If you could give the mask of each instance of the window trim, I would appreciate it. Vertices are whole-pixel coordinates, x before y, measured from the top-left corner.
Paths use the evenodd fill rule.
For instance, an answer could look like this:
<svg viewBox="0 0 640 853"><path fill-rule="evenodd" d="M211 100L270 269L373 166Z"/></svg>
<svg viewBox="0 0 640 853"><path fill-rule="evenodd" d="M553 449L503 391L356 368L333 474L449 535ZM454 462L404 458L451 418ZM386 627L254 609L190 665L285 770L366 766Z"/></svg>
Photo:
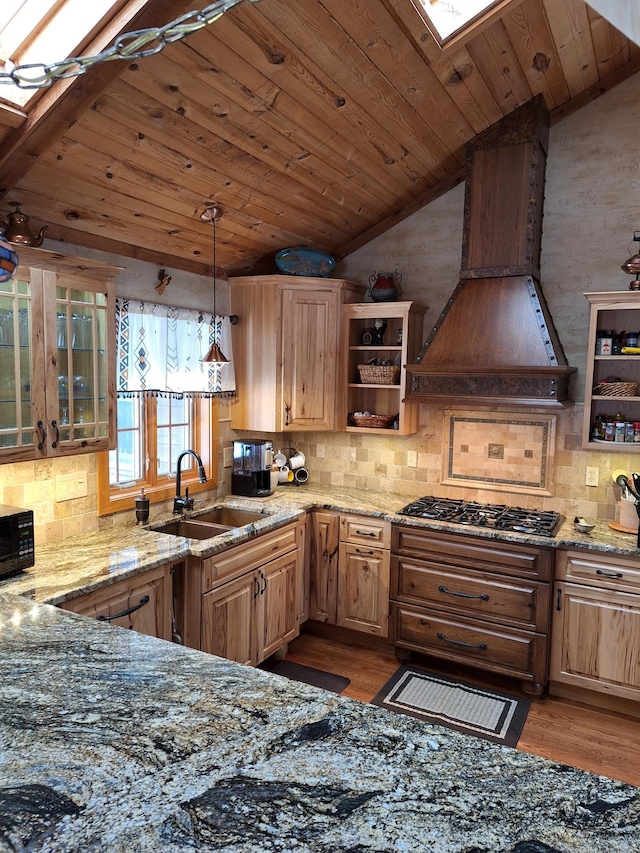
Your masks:
<svg viewBox="0 0 640 853"><path fill-rule="evenodd" d="M196 432L196 449L201 456L207 477L207 482L203 484L199 482L196 470L184 473L181 477L181 485L189 488L190 495L218 488L218 455L219 433L218 427L219 405L215 398L199 397L194 400L194 424ZM145 488L145 496L149 498L151 503L158 503L172 499L175 495L175 482L151 486L144 482L139 482L125 489L109 486L109 451L97 453L97 508L98 516L103 516L135 508L135 497L139 496L141 487Z"/></svg>

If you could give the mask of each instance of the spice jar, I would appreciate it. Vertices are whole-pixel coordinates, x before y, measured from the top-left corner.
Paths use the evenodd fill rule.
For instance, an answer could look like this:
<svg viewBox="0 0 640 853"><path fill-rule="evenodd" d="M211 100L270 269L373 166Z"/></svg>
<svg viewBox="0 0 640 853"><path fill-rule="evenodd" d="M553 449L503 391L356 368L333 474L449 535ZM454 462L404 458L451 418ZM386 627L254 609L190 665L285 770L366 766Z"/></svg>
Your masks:
<svg viewBox="0 0 640 853"><path fill-rule="evenodd" d="M612 351L613 337L613 331L609 330L598 330L596 334L596 355L611 355Z"/></svg>

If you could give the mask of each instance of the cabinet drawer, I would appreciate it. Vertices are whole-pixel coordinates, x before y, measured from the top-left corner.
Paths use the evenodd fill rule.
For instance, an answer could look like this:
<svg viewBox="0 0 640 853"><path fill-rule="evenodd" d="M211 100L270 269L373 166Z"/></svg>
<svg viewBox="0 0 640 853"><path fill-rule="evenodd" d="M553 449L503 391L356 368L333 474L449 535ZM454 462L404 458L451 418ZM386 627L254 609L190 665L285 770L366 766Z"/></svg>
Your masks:
<svg viewBox="0 0 640 853"><path fill-rule="evenodd" d="M298 543L301 539L301 529L297 523L257 537L253 540L220 552L202 561L202 592L206 592L222 579L228 580L263 564L298 547Z"/></svg>
<svg viewBox="0 0 640 853"><path fill-rule="evenodd" d="M616 555L607 556L576 551L559 551L557 556L556 569L556 578L562 580L576 581L600 586L607 589L635 592L640 592L640 560Z"/></svg>
<svg viewBox="0 0 640 853"><path fill-rule="evenodd" d="M542 684L546 681L546 660L547 638L543 635L483 624L463 617L449 617L445 614L430 610L392 603L392 620L395 644L400 647L480 667L484 669L531 679Z"/></svg>
<svg viewBox="0 0 640 853"><path fill-rule="evenodd" d="M392 551L402 556L429 559L440 564L459 568L482 569L486 571L543 581L549 581L552 575L554 555L551 549L488 540L466 534L441 533L427 529L393 524Z"/></svg>
<svg viewBox="0 0 640 853"><path fill-rule="evenodd" d="M382 520L363 516L340 515L340 540L344 542L375 544L384 548L389 548L391 541L391 523Z"/></svg>
<svg viewBox="0 0 640 853"><path fill-rule="evenodd" d="M448 610L530 630L546 633L549 625L550 601L550 585L480 572L445 570L437 564L426 561L414 561L401 557L392 557L392 597L405 602Z"/></svg>

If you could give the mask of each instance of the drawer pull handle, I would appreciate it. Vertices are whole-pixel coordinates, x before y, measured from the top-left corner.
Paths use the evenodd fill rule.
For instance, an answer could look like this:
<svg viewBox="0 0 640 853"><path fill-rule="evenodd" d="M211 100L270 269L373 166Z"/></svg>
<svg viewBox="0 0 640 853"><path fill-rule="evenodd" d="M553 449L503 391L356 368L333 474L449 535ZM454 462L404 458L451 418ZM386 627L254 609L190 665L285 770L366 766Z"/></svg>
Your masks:
<svg viewBox="0 0 640 853"><path fill-rule="evenodd" d="M443 585L439 585L438 588L439 591L453 596L462 598L487 601L489 600L489 595L485 593L479 595L475 595L467 593L454 591L450 590Z"/></svg>
<svg viewBox="0 0 640 853"><path fill-rule="evenodd" d="M608 578L612 578L619 579L623 577L623 575L621 572L613 573L606 572L599 569L597 569L595 574Z"/></svg>
<svg viewBox="0 0 640 853"><path fill-rule="evenodd" d="M367 551L359 549L360 548L355 548L355 552L359 554L368 555L372 556L373 554L374 556L374 551Z"/></svg>
<svg viewBox="0 0 640 853"><path fill-rule="evenodd" d="M464 647L470 649L487 650L487 644L485 643L472 644L463 641L450 639L441 632L437 632L437 637L442 640L448 643Z"/></svg>
<svg viewBox="0 0 640 853"><path fill-rule="evenodd" d="M140 599L139 604L132 606L117 614L110 616L99 615L96 619L96 621L107 621L107 622L127 616L137 611L150 601L150 597L147 594Z"/></svg>
<svg viewBox="0 0 640 853"><path fill-rule="evenodd" d="M376 537L376 533L368 531L363 531L356 529L355 532L358 535L372 537Z"/></svg>

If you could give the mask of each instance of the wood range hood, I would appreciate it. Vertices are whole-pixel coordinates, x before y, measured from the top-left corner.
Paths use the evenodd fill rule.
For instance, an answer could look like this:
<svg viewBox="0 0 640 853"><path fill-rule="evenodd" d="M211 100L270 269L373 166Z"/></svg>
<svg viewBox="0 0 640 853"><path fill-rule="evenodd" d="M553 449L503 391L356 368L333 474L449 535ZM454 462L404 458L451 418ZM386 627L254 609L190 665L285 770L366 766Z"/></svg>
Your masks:
<svg viewBox="0 0 640 853"><path fill-rule="evenodd" d="M484 405L565 407L574 403L566 396L569 377L576 370L568 365L540 286L540 256L545 168L549 133L549 117L540 95L474 138L467 146L462 258L459 283L433 329L415 363L407 366L407 401L459 403Z"/></svg>

